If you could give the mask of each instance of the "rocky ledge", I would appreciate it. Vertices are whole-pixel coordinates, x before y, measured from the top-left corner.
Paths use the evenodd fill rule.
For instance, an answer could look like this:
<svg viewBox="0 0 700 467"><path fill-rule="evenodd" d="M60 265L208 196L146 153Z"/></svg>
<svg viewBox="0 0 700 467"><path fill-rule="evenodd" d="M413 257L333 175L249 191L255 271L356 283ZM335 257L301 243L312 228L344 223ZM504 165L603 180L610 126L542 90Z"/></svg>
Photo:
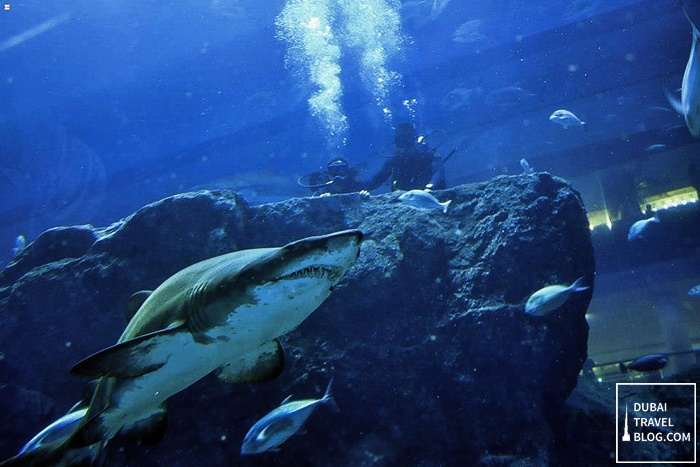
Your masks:
<svg viewBox="0 0 700 467"><path fill-rule="evenodd" d="M586 354L588 330L585 314L592 292L594 260L587 218L579 195L562 179L542 173L498 177L482 184L465 185L433 193L442 201L452 199L448 212L416 209L397 201L396 193L364 198L357 194L295 199L252 207L234 192L215 191L188 193L161 200L106 228L83 226L53 228L38 237L0 275L0 457L7 457L80 398L86 382L67 373L75 362L117 341L126 324L123 311L129 295L141 289L153 289L173 273L199 260L238 249L281 245L295 239L355 227L365 232L360 259L323 305L297 329L283 339L287 353L287 367L275 382L232 386L210 376L170 399L169 433L161 443L149 448L118 440L110 444L107 465L191 465L191 459L202 465L509 465L516 461L539 466L555 462L564 447L555 434L564 403L574 388ZM240 443L249 427L291 393L297 398L320 397L331 377L340 413L319 409L311 418L302 437L289 439L279 452L240 458ZM523 306L529 295L546 285L571 282L583 275L591 286L545 317L525 314Z"/></svg>

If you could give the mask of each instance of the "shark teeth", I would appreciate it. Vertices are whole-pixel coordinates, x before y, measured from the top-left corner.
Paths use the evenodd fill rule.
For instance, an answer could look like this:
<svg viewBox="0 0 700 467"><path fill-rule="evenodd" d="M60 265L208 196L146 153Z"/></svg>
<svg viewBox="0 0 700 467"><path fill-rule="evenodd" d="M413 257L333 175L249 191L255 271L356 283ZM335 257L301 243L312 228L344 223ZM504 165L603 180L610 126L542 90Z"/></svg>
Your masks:
<svg viewBox="0 0 700 467"><path fill-rule="evenodd" d="M317 265L312 265L279 277L277 280L293 280L303 278L325 278L334 281L339 275L339 271L335 268Z"/></svg>

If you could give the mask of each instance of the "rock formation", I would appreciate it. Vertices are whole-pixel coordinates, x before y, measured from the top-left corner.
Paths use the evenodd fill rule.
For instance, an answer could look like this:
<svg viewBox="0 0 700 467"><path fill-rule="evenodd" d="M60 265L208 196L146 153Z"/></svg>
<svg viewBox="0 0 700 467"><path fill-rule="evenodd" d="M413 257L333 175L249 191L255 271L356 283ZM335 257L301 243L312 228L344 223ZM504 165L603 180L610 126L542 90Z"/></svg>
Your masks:
<svg viewBox="0 0 700 467"><path fill-rule="evenodd" d="M366 198L356 194L296 199L251 207L236 193L202 191L174 196L148 206L107 228L62 227L46 231L0 274L0 457L12 456L22 444L80 399L86 381L68 375L68 370L81 359L115 342L127 324L123 311L129 296L138 290L153 289L172 274L196 261L237 249L280 245L298 238L350 228L359 228L366 234L359 261L320 309L283 340L287 353L287 368L274 383L230 386L210 376L169 400L169 433L159 445L148 447L117 439L108 447L108 465L190 465L185 458L202 465L496 465L509 459L545 464L557 457L554 431L562 405L573 389L586 355L588 328L584 315L592 293L594 262L587 218L580 198L567 182L544 173L499 177L481 184L465 185L434 193L441 201L453 199L448 212L416 209L397 201L394 193ZM320 409L310 418L303 437L292 437L279 452L240 459L240 443L249 427L291 393L297 398L320 397L331 377L340 413ZM591 289L575 295L555 312L541 318L524 313L524 304L530 294L548 284L568 283L584 275Z"/></svg>

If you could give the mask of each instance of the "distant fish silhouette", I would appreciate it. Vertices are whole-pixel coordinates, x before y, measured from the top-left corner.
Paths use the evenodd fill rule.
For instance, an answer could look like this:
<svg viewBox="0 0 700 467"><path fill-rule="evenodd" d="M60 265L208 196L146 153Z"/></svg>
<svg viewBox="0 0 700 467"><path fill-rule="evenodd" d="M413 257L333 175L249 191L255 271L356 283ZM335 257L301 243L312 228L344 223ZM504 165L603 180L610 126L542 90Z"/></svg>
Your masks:
<svg viewBox="0 0 700 467"><path fill-rule="evenodd" d="M668 363L668 359L666 355L662 354L649 354L638 358L629 364L620 363L620 369L624 374L629 369L640 372L657 371L664 368Z"/></svg>
<svg viewBox="0 0 700 467"><path fill-rule="evenodd" d="M645 237L648 233L650 231L651 225L661 223L658 217L654 216L654 217L637 221L631 226L628 232L627 241L633 241L638 240Z"/></svg>

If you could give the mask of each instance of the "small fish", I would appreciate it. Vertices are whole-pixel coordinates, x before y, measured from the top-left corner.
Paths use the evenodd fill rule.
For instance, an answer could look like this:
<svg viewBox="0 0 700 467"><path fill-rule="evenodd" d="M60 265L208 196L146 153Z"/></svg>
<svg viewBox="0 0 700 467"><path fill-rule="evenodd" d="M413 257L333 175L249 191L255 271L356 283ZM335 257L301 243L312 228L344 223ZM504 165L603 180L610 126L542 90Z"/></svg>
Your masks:
<svg viewBox="0 0 700 467"><path fill-rule="evenodd" d="M412 207L424 209L441 209L443 213L447 213L447 210L452 200L447 201L442 203L427 191L421 190L411 190L400 195L398 199Z"/></svg>
<svg viewBox="0 0 700 467"><path fill-rule="evenodd" d="M691 26L693 35L691 49L690 53L682 81L681 90L681 97L680 101L676 98L665 88L666 97L673 108L684 117L689 131L696 138L700 137L700 45L698 44L700 40L700 33L688 14L683 2L681 2L682 9Z"/></svg>
<svg viewBox="0 0 700 467"><path fill-rule="evenodd" d="M581 121L577 116L568 110L561 109L555 111L549 116L549 120L552 122L562 126L566 129L570 127L581 126L585 125L585 122Z"/></svg>
<svg viewBox="0 0 700 467"><path fill-rule="evenodd" d="M538 316L543 316L548 314L558 308L566 302L572 293L584 291L590 287L582 285L585 277L581 277L569 286L559 285L553 285L545 287L537 291L530 296L525 306L525 311L530 314Z"/></svg>
<svg viewBox="0 0 700 467"><path fill-rule="evenodd" d="M693 287L688 291L687 295L689 296L696 297L700 297L700 284Z"/></svg>
<svg viewBox="0 0 700 467"><path fill-rule="evenodd" d="M667 365L669 360L665 354L649 354L638 358L628 365L625 365L622 361L619 365L621 372L626 373L628 369L641 372L656 371L663 369Z"/></svg>
<svg viewBox="0 0 700 467"><path fill-rule="evenodd" d="M645 148L645 152L651 153L663 151L667 149L667 145L663 144L652 144Z"/></svg>
<svg viewBox="0 0 700 467"><path fill-rule="evenodd" d="M530 166L529 162L524 158L523 158L519 161L520 163L521 168L522 168L524 173L529 174L534 173L534 169Z"/></svg>
<svg viewBox="0 0 700 467"><path fill-rule="evenodd" d="M15 239L14 246L12 251L13 257L15 257L22 253L26 247L26 238L22 235L18 235Z"/></svg>
<svg viewBox="0 0 700 467"><path fill-rule="evenodd" d="M654 217L637 221L631 225L628 232L627 241L634 241L639 239L644 238L649 231L651 225L661 223L658 217L654 216Z"/></svg>
<svg viewBox="0 0 700 467"><path fill-rule="evenodd" d="M49 444L68 435L75 430L78 425L83 421L87 411L87 407L83 407L78 409L73 408L66 414L46 427L21 448L19 454L32 451L44 445Z"/></svg>
<svg viewBox="0 0 700 467"><path fill-rule="evenodd" d="M241 455L259 454L268 451L277 451L280 445L299 430L318 405L328 404L338 410L331 394L331 380L322 399L309 399L297 401L290 401L291 395L285 399L279 407L273 410L254 424L245 436L241 449Z"/></svg>

